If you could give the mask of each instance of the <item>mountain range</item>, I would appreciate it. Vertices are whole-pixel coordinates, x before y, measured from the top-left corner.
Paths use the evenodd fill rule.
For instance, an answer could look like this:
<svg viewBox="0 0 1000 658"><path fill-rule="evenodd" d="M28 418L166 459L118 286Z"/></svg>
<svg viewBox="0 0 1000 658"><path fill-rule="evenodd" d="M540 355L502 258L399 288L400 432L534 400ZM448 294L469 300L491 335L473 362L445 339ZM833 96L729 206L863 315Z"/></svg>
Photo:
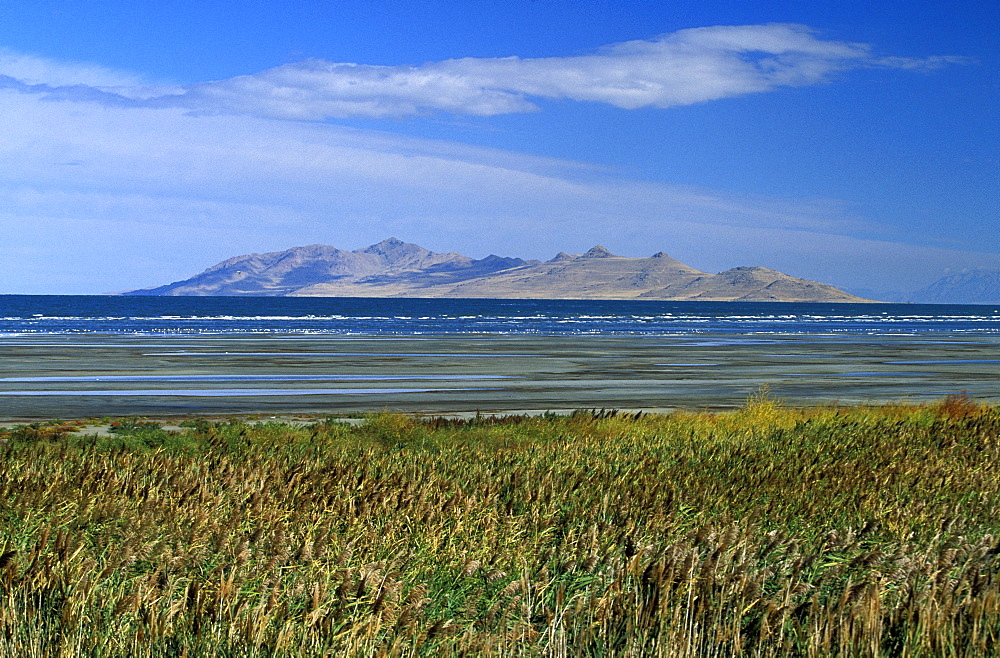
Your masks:
<svg viewBox="0 0 1000 658"><path fill-rule="evenodd" d="M658 300L792 302L869 302L826 284L796 278L765 267L738 267L716 274L699 271L661 252L647 258L618 257L599 245L580 255L560 253L546 262L491 255L479 260L455 253L435 253L417 245L390 238L366 248L348 251L325 245L300 246L285 251L246 255L228 259L189 279L157 287L122 293L128 295L180 295L385 297L522 298L547 299L643 299Z"/></svg>
<svg viewBox="0 0 1000 658"><path fill-rule="evenodd" d="M1000 304L1000 270L973 269L947 275L911 295L908 301L920 303L985 304Z"/></svg>

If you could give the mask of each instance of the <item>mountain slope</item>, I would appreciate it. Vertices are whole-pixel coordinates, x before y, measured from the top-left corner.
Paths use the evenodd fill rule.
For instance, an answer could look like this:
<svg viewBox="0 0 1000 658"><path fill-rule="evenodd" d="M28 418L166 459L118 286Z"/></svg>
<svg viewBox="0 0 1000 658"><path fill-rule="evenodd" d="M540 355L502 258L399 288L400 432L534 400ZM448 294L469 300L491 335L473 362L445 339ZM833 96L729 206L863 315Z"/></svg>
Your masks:
<svg viewBox="0 0 1000 658"><path fill-rule="evenodd" d="M255 295L355 297L423 297L577 299L657 299L661 300L858 302L866 301L825 284L799 279L764 267L738 267L715 275L699 271L660 252L649 258L628 258L615 255L599 245L581 255L559 254L546 263L492 255L476 260L454 253L438 253L392 238L363 249L347 251L320 244L278 252L248 255L226 260L194 277L168 285L125 293L135 295Z"/></svg>
<svg viewBox="0 0 1000 658"><path fill-rule="evenodd" d="M911 296L910 301L921 303L942 303L965 304L1000 303L1000 270L981 270L977 269L946 276L915 293Z"/></svg>
<svg viewBox="0 0 1000 658"><path fill-rule="evenodd" d="M430 268L455 269L470 268L474 260L456 253L439 254L394 238L390 238L364 249L347 251L324 245L297 247L280 252L239 256L222 262L189 279L154 288L132 291L129 295L259 295L286 296L317 282L412 271L417 272Z"/></svg>

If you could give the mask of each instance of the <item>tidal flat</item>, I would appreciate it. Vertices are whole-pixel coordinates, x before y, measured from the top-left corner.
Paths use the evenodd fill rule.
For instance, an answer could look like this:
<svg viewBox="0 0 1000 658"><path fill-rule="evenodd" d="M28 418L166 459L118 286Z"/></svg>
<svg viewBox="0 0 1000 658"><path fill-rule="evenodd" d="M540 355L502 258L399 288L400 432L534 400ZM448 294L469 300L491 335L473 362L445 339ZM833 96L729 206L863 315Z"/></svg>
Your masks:
<svg viewBox="0 0 1000 658"><path fill-rule="evenodd" d="M447 334L414 336L204 335L170 336L112 335L25 335L0 337L0 421L126 416L183 417L205 415L288 414L344 414L386 410L427 414L568 411L581 408L662 411L677 409L732 409L763 385L789 405L858 404L932 400L963 392L981 402L1000 402L1000 335L857 335L832 333L755 335L697 334L649 335L582 334L560 335Z"/></svg>

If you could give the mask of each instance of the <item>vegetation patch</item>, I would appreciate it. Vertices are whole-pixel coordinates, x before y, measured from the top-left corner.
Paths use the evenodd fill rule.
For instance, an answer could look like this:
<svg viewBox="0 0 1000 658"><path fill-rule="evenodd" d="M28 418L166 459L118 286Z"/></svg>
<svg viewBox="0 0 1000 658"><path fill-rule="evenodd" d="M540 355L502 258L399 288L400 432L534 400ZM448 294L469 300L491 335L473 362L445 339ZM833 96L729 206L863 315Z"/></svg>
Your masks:
<svg viewBox="0 0 1000 658"><path fill-rule="evenodd" d="M994 655L1000 634L1000 410L957 395L932 405L790 409L761 392L737 412L656 415L582 411L566 416L447 419L378 414L355 426L330 418L308 426L195 419L172 431L139 419L115 420L110 436L89 436L64 423L35 424L0 431L0 655L176 656L379 655L570 655L603 656L798 655Z"/></svg>

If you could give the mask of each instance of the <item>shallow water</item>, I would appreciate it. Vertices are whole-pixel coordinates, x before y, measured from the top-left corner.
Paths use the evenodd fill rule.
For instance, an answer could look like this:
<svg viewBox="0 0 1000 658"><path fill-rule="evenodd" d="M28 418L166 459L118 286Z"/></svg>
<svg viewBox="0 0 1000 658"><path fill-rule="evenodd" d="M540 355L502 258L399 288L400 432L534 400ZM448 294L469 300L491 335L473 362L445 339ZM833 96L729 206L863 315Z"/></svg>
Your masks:
<svg viewBox="0 0 1000 658"><path fill-rule="evenodd" d="M11 391L0 392L0 396L16 396L36 397L57 396L80 397L98 396L105 397L256 397L318 395L385 395L435 392L442 389L414 388L377 388L365 389L361 388L325 389L320 388L306 389L274 389L258 388L248 389L215 388L211 389L161 389L139 390L126 389L114 390L57 390ZM477 391L489 389L458 388L444 390L455 391Z"/></svg>
<svg viewBox="0 0 1000 658"><path fill-rule="evenodd" d="M162 381L181 382L267 381L271 382L292 381L388 381L404 379L409 380L481 380L510 379L514 377L499 375L410 375L406 376L384 375L248 375L218 374L220 375L117 375L62 377L12 377L0 378L0 382L158 382Z"/></svg>
<svg viewBox="0 0 1000 658"><path fill-rule="evenodd" d="M33 298L0 311L0 419L277 413L352 413L388 409L431 413L516 410L726 408L737 406L763 385L793 405L921 400L964 392L981 399L1000 403L1000 308L955 307L711 304L620 302L492 302L481 300L373 300L201 299L153 298Z"/></svg>
<svg viewBox="0 0 1000 658"><path fill-rule="evenodd" d="M100 349L93 347L94 336L64 336L56 346L30 336L0 347L0 419L137 415L151 416L268 413L348 413L389 409L428 412L515 410L725 408L739 405L764 383L774 394L794 404L880 402L939 397L965 391L984 400L1000 401L1000 335L937 343L898 336L873 344L859 344L850 336L817 337L799 334L776 337L781 350L774 350L774 343L740 342L736 336L720 345L693 345L686 336L586 335L559 336L449 335L433 337L434 352L423 351L398 339L389 342L377 336L360 336L332 343L317 339L306 344L275 336L264 342L253 337L254 355L243 336L227 337L229 352L241 352L241 358L219 358L216 340L199 349L149 353L141 336L106 336ZM74 346L76 340L87 341L88 347ZM185 345L198 345L187 335Z"/></svg>
<svg viewBox="0 0 1000 658"><path fill-rule="evenodd" d="M200 357L213 356L236 357L254 357L252 358L295 355L299 357L306 356L361 357L395 357L418 358L424 357L435 358L447 357L482 358L527 357L537 355L523 354L465 354L440 352L436 353L418 353L414 352L404 353L382 352L326 352L292 351L287 350L279 352L253 351L228 351L224 352L192 351L179 351L147 353L143 356L195 356Z"/></svg>

